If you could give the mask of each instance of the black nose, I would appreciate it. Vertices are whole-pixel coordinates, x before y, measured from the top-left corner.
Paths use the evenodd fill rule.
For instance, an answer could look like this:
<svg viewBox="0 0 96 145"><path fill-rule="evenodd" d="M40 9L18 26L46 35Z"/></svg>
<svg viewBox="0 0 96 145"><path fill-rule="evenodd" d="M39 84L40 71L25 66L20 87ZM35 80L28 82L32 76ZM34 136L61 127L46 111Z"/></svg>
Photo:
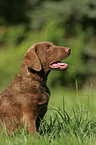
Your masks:
<svg viewBox="0 0 96 145"><path fill-rule="evenodd" d="M71 48L65 48L65 52L69 54L71 53Z"/></svg>

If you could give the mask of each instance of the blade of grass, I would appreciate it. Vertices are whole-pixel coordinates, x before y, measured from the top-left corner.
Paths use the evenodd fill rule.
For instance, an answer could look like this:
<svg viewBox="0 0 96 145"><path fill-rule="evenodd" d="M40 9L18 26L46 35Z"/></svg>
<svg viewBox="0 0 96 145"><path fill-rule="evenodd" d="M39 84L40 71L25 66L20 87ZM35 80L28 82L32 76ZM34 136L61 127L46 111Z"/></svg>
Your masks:
<svg viewBox="0 0 96 145"><path fill-rule="evenodd" d="M80 111L80 104L79 97L78 84L76 79L76 88L77 98L79 109Z"/></svg>

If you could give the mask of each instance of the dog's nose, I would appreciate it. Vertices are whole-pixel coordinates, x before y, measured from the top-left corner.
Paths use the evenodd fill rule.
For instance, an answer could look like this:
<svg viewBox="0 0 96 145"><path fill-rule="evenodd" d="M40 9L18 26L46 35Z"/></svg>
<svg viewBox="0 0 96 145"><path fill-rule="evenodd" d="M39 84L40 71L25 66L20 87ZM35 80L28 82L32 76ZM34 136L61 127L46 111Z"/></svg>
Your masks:
<svg viewBox="0 0 96 145"><path fill-rule="evenodd" d="M71 48L65 48L65 52L69 54L70 54L71 50Z"/></svg>

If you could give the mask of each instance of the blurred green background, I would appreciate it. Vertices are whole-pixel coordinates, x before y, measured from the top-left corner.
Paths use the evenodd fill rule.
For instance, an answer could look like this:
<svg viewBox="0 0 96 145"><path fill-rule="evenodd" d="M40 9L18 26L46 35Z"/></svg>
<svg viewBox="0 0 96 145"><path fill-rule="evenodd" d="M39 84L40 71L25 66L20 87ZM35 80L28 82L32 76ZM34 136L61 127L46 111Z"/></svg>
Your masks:
<svg viewBox="0 0 96 145"><path fill-rule="evenodd" d="M76 80L80 89L89 89L92 83L94 88L96 87L96 0L38 0L0 0L0 89L2 90L7 87L14 77L19 71L22 63L23 57L29 47L36 42L43 41L50 41L57 45L70 47L72 50L71 56L63 61L69 64L69 69L63 72L57 71L51 73L48 80L48 85L51 87L62 86L74 89Z"/></svg>

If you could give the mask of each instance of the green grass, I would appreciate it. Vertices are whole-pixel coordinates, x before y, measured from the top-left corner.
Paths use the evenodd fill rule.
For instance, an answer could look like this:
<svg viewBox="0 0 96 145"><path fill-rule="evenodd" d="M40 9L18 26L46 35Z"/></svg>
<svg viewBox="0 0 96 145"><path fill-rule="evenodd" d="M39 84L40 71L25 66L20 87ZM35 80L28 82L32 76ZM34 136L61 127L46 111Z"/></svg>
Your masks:
<svg viewBox="0 0 96 145"><path fill-rule="evenodd" d="M76 91L69 90L64 88L60 88L52 90L51 89L52 94L50 99L49 106L47 113L44 119L41 123L40 129L38 133L35 134L37 135L27 134L26 129L18 130L17 132L13 132L11 138L7 133L5 125L3 128L4 128L0 136L0 145L6 145L4 144L11 145L16 145L14 144L21 145L38 145L36 144L43 145L54 145L60 145L58 144L65 145L86 145L95 145L96 143L96 112L95 114L96 106L96 100L95 96L96 96L95 92L92 91L92 87L88 93L86 90L86 94L84 91L78 91L78 88L76 88Z"/></svg>

